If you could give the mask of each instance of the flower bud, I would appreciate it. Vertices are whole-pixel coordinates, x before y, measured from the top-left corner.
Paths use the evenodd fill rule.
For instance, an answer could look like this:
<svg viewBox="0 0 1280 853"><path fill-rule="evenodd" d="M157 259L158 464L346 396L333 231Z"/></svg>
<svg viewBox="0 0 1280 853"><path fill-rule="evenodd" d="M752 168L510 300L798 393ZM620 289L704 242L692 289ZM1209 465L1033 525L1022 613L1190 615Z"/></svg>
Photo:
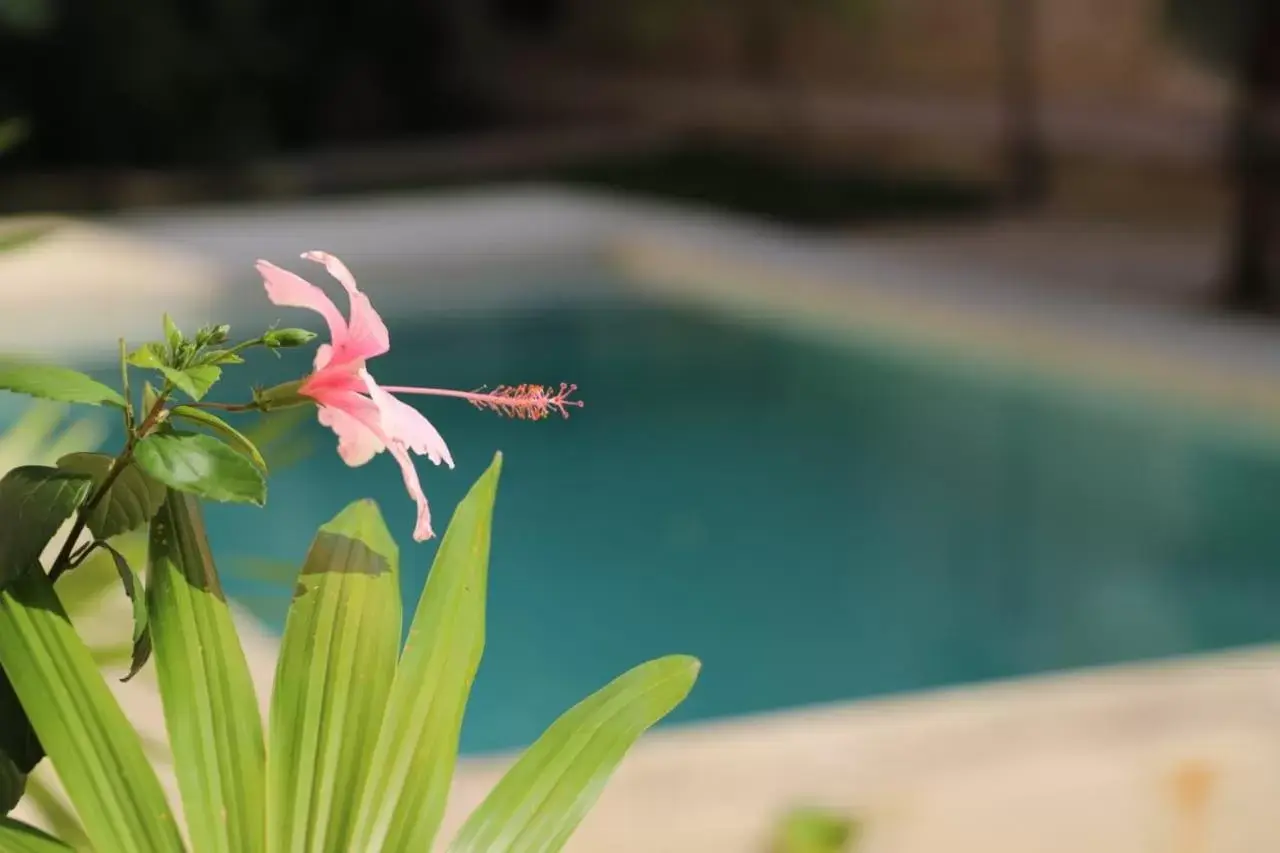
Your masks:
<svg viewBox="0 0 1280 853"><path fill-rule="evenodd" d="M297 347L306 345L316 337L315 333L303 329L291 328L289 329L273 329L264 334L262 340L265 346L272 349Z"/></svg>

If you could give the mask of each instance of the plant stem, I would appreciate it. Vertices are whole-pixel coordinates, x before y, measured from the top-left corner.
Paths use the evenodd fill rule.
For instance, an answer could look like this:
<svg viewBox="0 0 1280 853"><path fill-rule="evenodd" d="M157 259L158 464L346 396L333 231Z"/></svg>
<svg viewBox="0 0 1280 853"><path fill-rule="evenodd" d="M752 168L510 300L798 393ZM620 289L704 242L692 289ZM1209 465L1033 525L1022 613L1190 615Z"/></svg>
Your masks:
<svg viewBox="0 0 1280 853"><path fill-rule="evenodd" d="M86 526L89 513L99 504L115 481L131 461L133 451L138 441L155 424L172 389L171 384L167 383L137 431L130 431L124 449L113 461L102 481L93 494L78 510L76 520L49 573L51 583L56 582L68 569L72 568L71 554Z"/></svg>
<svg viewBox="0 0 1280 853"><path fill-rule="evenodd" d="M195 408L232 412L240 412L255 411L260 408L258 404L253 402L242 404L232 404L203 401L188 404Z"/></svg>
<svg viewBox="0 0 1280 853"><path fill-rule="evenodd" d="M121 374L123 395L125 399L125 406L123 414L126 434L130 433L133 423L134 413L129 381L127 358L127 348L125 340L122 336L119 340L119 350Z"/></svg>

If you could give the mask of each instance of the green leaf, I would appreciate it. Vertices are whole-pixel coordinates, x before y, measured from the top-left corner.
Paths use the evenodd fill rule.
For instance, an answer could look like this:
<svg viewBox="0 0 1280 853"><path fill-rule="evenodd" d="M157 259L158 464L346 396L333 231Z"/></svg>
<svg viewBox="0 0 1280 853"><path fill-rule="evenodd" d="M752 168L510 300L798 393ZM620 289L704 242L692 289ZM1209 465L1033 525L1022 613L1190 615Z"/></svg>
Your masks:
<svg viewBox="0 0 1280 853"><path fill-rule="evenodd" d="M200 356L197 363L202 365L206 364L211 365L236 364L244 363L244 359L237 353L229 349L216 349L207 351Z"/></svg>
<svg viewBox="0 0 1280 853"><path fill-rule="evenodd" d="M260 469L267 471L267 465L260 451L250 439L223 420L208 411L179 404L170 411L171 416L182 418L207 427L219 433L243 453L251 458Z"/></svg>
<svg viewBox="0 0 1280 853"><path fill-rule="evenodd" d="M171 488L211 500L249 503L262 506L266 498L266 485L261 470L249 459L212 436L176 431L164 431L151 434L139 442L135 450L135 458L140 467L150 476Z"/></svg>
<svg viewBox="0 0 1280 853"><path fill-rule="evenodd" d="M463 713L483 650L485 605L492 514L501 466L500 453L459 505L439 547L407 638L386 706L386 714L377 742L368 760L368 778L361 798L355 833L348 850L429 850L439 828L455 765Z"/></svg>
<svg viewBox="0 0 1280 853"><path fill-rule="evenodd" d="M73 850L72 847L34 827L6 817L0 817L0 849L8 853L62 853Z"/></svg>
<svg viewBox="0 0 1280 853"><path fill-rule="evenodd" d="M787 814L778 828L772 848L775 853L844 853L850 849L858 834L858 826L856 822L844 816L817 809L799 808Z"/></svg>
<svg viewBox="0 0 1280 853"><path fill-rule="evenodd" d="M700 665L695 658L678 655L656 659L630 670L562 715L518 760L465 823L450 848L450 853L502 853L506 851L559 851L599 796L604 784L639 737L684 700L696 680Z"/></svg>
<svg viewBox="0 0 1280 853"><path fill-rule="evenodd" d="M166 853L184 848L158 780L144 752L141 741L102 678L89 651L72 626L46 575L33 564L0 594L0 660L96 850Z"/></svg>
<svg viewBox="0 0 1280 853"><path fill-rule="evenodd" d="M41 224L0 231L0 253L15 251L36 242L46 235L53 232L57 226L51 224ZM2 143L0 143L0 150L2 150Z"/></svg>
<svg viewBox="0 0 1280 853"><path fill-rule="evenodd" d="M147 601L140 578L123 554L106 542L99 542L100 547L108 552L114 564L125 592L132 605L133 619L132 645L130 657L130 669L122 681L128 682L143 666L150 655L151 649Z"/></svg>
<svg viewBox="0 0 1280 853"><path fill-rule="evenodd" d="M193 400L199 401L218 380L221 374L221 369L213 365L194 365L180 371L172 368L162 366L158 368L170 382Z"/></svg>
<svg viewBox="0 0 1280 853"><path fill-rule="evenodd" d="M14 808L23 795L27 777L44 756L44 750L4 670L0 667L0 814L6 814Z"/></svg>
<svg viewBox="0 0 1280 853"><path fill-rule="evenodd" d="M135 464L129 463L116 477L106 493L87 515L87 526L96 538L105 540L139 528L148 523L158 510L165 497L165 486L150 477ZM90 478L94 489L98 489L115 460L106 454L78 452L66 455L58 460L57 467L64 471Z"/></svg>
<svg viewBox="0 0 1280 853"><path fill-rule="evenodd" d="M183 341L183 336L178 328L169 315L166 312L163 316L163 325L166 341L171 352L177 353Z"/></svg>
<svg viewBox="0 0 1280 853"><path fill-rule="evenodd" d="M12 358L0 358L0 389L56 401L94 405L108 404L125 408L125 399L117 391L80 372L62 367L32 363Z"/></svg>
<svg viewBox="0 0 1280 853"><path fill-rule="evenodd" d="M127 356L126 361L130 364L140 368L158 369L163 367L166 361L165 344L158 342L152 342L143 345Z"/></svg>
<svg viewBox="0 0 1280 853"><path fill-rule="evenodd" d="M352 843L352 823L390 692L401 639L402 612L399 589L398 551L373 501L362 501L352 504L318 531L297 580L295 597L287 615L271 705L268 849L273 851L387 849Z"/></svg>
<svg viewBox="0 0 1280 853"><path fill-rule="evenodd" d="M59 529L87 496L92 486L91 481L85 476L43 466L23 466L12 470L0 480L0 562L0 589L7 584L26 567L37 563L42 552Z"/></svg>
<svg viewBox="0 0 1280 853"><path fill-rule="evenodd" d="M82 851L92 850L81 821L50 786L44 774L32 776L27 782L26 800L41 816L45 825L50 828L53 834L74 849Z"/></svg>
<svg viewBox="0 0 1280 853"><path fill-rule="evenodd" d="M150 382L145 382L143 389L143 413L149 413L153 410L159 398L159 394Z"/></svg>
<svg viewBox="0 0 1280 853"><path fill-rule="evenodd" d="M180 790L194 850L245 853L263 849L265 813L265 752L259 707L249 669L211 556L198 499L172 490L152 524L149 556L147 602L156 670Z"/></svg>

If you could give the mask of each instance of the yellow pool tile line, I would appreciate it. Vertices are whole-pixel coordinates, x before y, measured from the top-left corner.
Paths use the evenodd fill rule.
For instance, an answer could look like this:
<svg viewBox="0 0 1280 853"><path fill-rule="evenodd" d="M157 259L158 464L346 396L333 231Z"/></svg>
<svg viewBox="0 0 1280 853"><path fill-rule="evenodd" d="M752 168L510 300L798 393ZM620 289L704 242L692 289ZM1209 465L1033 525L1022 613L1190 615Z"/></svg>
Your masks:
<svg viewBox="0 0 1280 853"><path fill-rule="evenodd" d="M640 286L672 299L693 300L722 310L758 317L763 310L781 321L801 321L829 331L863 334L889 342L947 349L958 357L981 360L1006 369L1034 368L1065 379L1074 379L1117 390L1155 392L1220 412L1225 406L1280 428L1280 384L1273 377L1218 368L1189 356L1174 340L1166 344L1125 341L1062 322L1048 322L1026 311L995 316L949 301L895 293L885 287L765 268L734 260L719 252L664 245L657 241L629 240L616 243L609 257Z"/></svg>

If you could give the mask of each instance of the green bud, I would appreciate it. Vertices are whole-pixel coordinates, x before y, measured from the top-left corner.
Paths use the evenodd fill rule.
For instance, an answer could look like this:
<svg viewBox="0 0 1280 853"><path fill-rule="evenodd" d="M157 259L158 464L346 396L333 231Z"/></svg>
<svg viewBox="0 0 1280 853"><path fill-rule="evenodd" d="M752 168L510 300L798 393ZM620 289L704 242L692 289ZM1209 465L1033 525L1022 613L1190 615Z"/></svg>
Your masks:
<svg viewBox="0 0 1280 853"><path fill-rule="evenodd" d="M304 380L296 380L266 389L255 388L253 392L253 399L257 408L262 411L269 411L295 407L314 403L313 399L301 395L298 391Z"/></svg>
<svg viewBox="0 0 1280 853"><path fill-rule="evenodd" d="M315 333L302 329L290 328L292 329L274 329L265 333L262 339L265 346L272 349L281 348L289 348L303 346L315 339Z"/></svg>
<svg viewBox="0 0 1280 853"><path fill-rule="evenodd" d="M200 345L217 345L223 343L229 338L230 326L225 324L214 326L209 326L202 329L198 335L197 340Z"/></svg>

